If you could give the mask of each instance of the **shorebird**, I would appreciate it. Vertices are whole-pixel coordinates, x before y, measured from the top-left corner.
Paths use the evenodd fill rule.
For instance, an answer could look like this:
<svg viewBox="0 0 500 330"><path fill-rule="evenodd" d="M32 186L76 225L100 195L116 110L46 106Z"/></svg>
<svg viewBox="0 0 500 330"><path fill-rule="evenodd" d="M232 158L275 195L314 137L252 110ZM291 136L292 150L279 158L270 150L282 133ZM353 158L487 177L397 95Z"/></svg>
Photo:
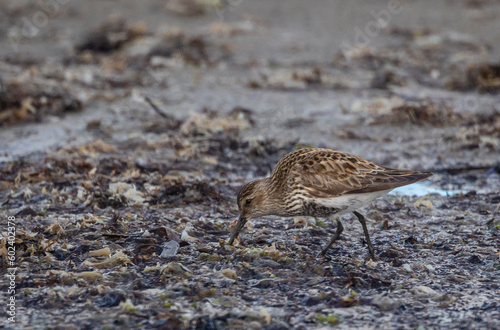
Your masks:
<svg viewBox="0 0 500 330"><path fill-rule="evenodd" d="M303 149L296 150L284 156L275 167L269 177L253 181L244 185L238 193L237 200L240 216L228 242L231 246L248 220L258 217L272 215L287 217L293 216L334 217L337 223L336 233L325 248L321 251L320 255L325 255L327 251L344 230L339 218L343 214L353 211L362 226L370 255L375 260L375 255L369 235L364 216L355 210L375 199L385 195L392 189L424 180L432 175L432 172L394 169L378 165L356 156L326 148Z"/></svg>

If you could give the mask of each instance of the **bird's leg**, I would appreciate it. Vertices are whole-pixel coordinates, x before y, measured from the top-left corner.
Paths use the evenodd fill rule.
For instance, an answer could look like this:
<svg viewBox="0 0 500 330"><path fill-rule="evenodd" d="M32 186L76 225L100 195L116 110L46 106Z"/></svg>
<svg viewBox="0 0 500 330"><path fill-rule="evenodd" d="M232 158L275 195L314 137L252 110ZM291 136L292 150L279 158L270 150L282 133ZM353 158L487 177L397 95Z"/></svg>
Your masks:
<svg viewBox="0 0 500 330"><path fill-rule="evenodd" d="M363 215L356 211L352 212L355 214L362 226L367 243L369 252L372 259L373 260L375 260L375 255L371 242L366 224L365 219Z"/></svg>
<svg viewBox="0 0 500 330"><path fill-rule="evenodd" d="M344 228L343 228L342 224L338 218L336 219L337 225L337 227L336 232L334 236L328 244L320 253L318 256L323 256L325 255L327 251L339 237L343 231Z"/></svg>

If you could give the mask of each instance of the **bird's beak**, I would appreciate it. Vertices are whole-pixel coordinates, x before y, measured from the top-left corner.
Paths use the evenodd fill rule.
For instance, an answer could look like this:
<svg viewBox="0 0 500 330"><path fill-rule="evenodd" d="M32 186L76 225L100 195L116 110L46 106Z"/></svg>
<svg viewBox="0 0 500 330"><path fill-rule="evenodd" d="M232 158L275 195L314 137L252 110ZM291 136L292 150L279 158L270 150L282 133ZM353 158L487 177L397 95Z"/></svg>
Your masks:
<svg viewBox="0 0 500 330"><path fill-rule="evenodd" d="M230 239L228 243L230 245L232 245L235 239L243 228L247 221L248 220L244 217L240 215L237 222L236 226L231 234Z"/></svg>

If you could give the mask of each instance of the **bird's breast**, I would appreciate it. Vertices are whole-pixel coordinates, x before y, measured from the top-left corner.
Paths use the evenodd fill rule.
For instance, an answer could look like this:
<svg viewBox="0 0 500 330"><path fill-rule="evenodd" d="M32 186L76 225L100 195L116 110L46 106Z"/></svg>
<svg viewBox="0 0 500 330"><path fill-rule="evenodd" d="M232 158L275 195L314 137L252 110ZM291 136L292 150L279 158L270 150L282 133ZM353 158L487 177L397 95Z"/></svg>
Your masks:
<svg viewBox="0 0 500 330"><path fill-rule="evenodd" d="M287 196L284 201L284 212L283 216L302 216L325 217L335 214L342 210L342 209L335 205L329 205L318 202L316 198L312 198L309 193L305 190L297 190Z"/></svg>

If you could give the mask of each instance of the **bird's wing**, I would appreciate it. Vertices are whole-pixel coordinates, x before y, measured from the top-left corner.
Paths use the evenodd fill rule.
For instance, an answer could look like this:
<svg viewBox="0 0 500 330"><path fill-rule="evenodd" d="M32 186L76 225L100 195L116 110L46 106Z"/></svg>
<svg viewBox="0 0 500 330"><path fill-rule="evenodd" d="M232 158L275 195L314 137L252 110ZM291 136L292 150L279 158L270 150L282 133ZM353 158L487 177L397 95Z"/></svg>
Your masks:
<svg viewBox="0 0 500 330"><path fill-rule="evenodd" d="M306 158L296 163L292 168L290 174L298 180L302 187L315 197L333 197L345 194L358 193L365 193L393 189L397 187L420 181L432 175L430 172L423 172L393 169L377 165L373 163L355 156L327 149L321 149L309 153Z"/></svg>

